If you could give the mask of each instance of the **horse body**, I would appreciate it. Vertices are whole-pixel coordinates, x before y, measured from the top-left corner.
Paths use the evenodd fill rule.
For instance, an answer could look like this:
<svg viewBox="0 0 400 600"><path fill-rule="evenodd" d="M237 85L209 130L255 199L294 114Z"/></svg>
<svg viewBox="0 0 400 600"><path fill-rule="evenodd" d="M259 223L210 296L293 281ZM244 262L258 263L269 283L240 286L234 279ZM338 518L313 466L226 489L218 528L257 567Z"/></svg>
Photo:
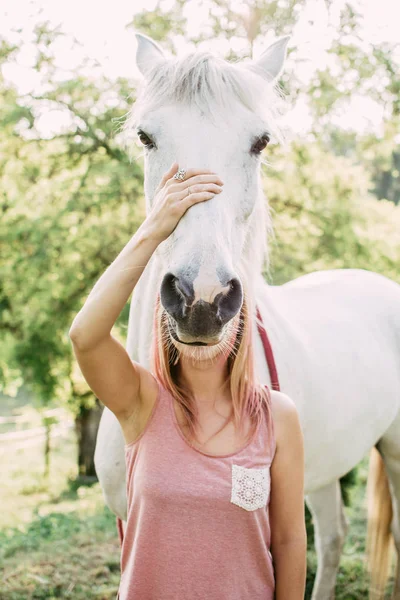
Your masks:
<svg viewBox="0 0 400 600"><path fill-rule="evenodd" d="M331 540L339 539L332 562L339 562L344 532L341 497L335 492L339 478L356 466L369 450L383 438L393 448L400 443L400 320L399 316L400 286L382 276L361 270L336 270L319 272L304 276L281 286L268 286L260 276L256 286L256 300L272 345L282 390L295 401L303 428L305 444L305 489L311 510L320 529L326 527ZM126 521L125 465L122 433L116 417L105 407L100 425L96 450L96 470L109 508L122 519ZM149 264L132 296L127 348L131 357L149 368L154 299L160 286L160 266L155 258ZM320 549L319 585L315 585L313 598L325 600L335 579L337 566L324 566L324 549ZM254 336L256 367L260 381L271 383L263 347L254 321ZM328 507L329 513L341 515L339 519L324 519ZM318 523L320 510L322 522Z"/></svg>
<svg viewBox="0 0 400 600"><path fill-rule="evenodd" d="M224 190L218 197L189 208L170 237L159 246L132 293L127 345L129 356L149 369L155 300L159 294L171 324L170 336L180 343L180 351L189 352L191 340L204 343L195 350L205 355L223 339L245 292L253 311L258 306L273 349L282 391L293 399L298 409L305 439L305 479L306 499L314 518L318 565L312 600L325 600L332 597L346 527L338 479L355 466L373 446L379 446L390 481L394 514L393 531L398 552L400 541L400 286L380 275L358 270L323 271L307 275L281 286L267 286L261 275L267 240L268 222L259 169L259 143L276 130L267 100L275 101L268 87L283 67L287 39L280 40L267 49L257 63L230 67L201 53L176 64L166 61L159 46L140 35L137 62L149 82L134 121L149 140L145 163L145 194L149 212L158 183L174 157L180 165L213 168L225 182ZM96 469L107 505L121 520L126 520L124 441L117 418L105 407L100 423L95 454ZM271 383L255 317L253 323L256 369L259 381ZM231 113L220 109L223 96L232 100ZM400 600L400 569L396 579L396 600ZM225 310L225 320L216 318ZM208 113L218 109L218 117Z"/></svg>
<svg viewBox="0 0 400 600"><path fill-rule="evenodd" d="M304 276L282 286L272 287L262 283L258 302L274 352L282 390L296 401L303 428L305 443L305 489L309 493L344 475L357 464L385 433L400 411L400 320L399 316L400 286L379 275L359 270L337 270L320 272ZM257 356L263 364L260 368L264 381L267 375L261 349L258 342Z"/></svg>

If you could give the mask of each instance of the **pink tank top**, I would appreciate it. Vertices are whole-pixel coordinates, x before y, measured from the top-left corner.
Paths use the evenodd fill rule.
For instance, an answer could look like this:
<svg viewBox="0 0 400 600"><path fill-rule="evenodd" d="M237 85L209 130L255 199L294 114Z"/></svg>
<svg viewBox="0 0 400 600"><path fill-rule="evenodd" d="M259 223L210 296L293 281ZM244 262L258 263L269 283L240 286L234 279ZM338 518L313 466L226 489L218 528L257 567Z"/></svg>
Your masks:
<svg viewBox="0 0 400 600"><path fill-rule="evenodd" d="M205 453L189 444L178 425L171 394L159 384L158 396L145 429L135 441L125 446L127 477L128 518L121 553L121 577L119 589L119 600L274 600L274 575L270 545L271 538L268 509L270 494L270 468L275 451L275 440L272 420L270 430L265 412L261 425L246 446L234 453L216 456Z"/></svg>

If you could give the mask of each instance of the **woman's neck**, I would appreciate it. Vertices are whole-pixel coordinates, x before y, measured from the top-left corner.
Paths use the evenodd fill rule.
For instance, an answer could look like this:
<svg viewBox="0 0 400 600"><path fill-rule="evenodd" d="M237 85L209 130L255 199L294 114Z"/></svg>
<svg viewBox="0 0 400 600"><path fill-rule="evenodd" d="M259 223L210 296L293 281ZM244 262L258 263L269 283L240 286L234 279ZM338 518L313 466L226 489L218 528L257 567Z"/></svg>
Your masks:
<svg viewBox="0 0 400 600"><path fill-rule="evenodd" d="M192 394L199 406L206 408L214 404L216 400L230 393L228 385L229 381L228 363L225 356L222 353L220 356L213 359L211 361L205 360L198 361L181 355L179 360L178 371L178 376L179 380Z"/></svg>

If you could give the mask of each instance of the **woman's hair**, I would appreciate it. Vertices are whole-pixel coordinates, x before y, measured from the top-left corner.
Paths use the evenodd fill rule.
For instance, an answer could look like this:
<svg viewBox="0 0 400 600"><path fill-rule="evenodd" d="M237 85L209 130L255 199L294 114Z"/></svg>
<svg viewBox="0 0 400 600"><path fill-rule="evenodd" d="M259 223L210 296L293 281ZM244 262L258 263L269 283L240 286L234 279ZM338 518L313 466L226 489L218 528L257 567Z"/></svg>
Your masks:
<svg viewBox="0 0 400 600"><path fill-rule="evenodd" d="M231 397L232 397L233 413L226 423L233 419L236 431L243 433L244 423L249 419L252 424L247 438L248 442L263 419L263 410L266 414L269 432L271 433L272 422L270 393L268 387L260 385L256 380L252 339L251 312L248 299L245 294L239 317L239 323L232 347L227 358ZM184 418L184 426L189 432L192 440L196 438L197 415L195 402L189 390L184 387L182 382L178 382L179 352L170 339L170 334L168 328L168 316L160 301L159 295L156 300L154 318L152 352L153 371L156 377L163 387L167 389L180 405Z"/></svg>

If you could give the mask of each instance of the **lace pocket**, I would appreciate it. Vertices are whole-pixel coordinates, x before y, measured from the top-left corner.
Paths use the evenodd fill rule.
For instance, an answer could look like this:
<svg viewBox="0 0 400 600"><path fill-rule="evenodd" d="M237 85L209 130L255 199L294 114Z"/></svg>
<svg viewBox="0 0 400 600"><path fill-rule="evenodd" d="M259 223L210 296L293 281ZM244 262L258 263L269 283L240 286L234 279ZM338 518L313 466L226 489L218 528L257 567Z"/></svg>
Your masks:
<svg viewBox="0 0 400 600"><path fill-rule="evenodd" d="M246 510L251 511L265 507L268 500L270 488L270 471L269 467L259 468L250 468L232 464L232 479L231 502Z"/></svg>

